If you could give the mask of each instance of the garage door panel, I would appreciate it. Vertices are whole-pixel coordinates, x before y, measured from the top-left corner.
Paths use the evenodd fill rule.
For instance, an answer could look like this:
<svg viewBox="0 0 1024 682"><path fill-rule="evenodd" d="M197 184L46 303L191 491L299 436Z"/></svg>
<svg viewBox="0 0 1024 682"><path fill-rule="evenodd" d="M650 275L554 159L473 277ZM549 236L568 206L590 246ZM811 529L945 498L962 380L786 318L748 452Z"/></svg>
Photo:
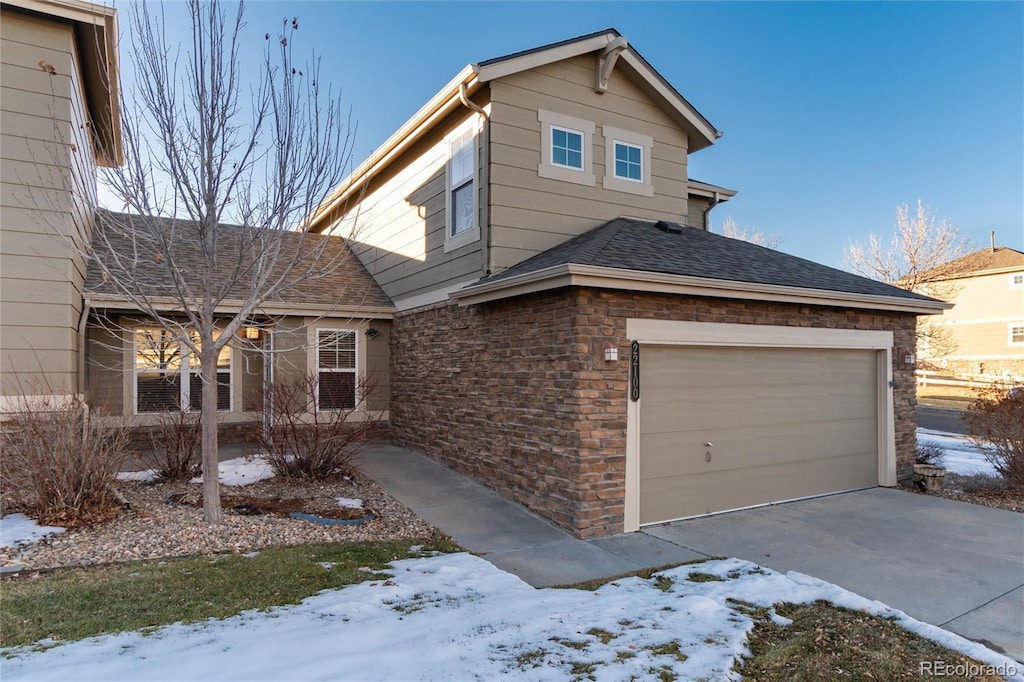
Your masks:
<svg viewBox="0 0 1024 682"><path fill-rule="evenodd" d="M680 474L697 474L720 470L737 469L753 466L770 466L852 455L862 455L869 460L875 451L876 442L863 436L874 429L874 420L861 419L803 425L797 442L789 425L780 425L751 431L746 429L706 433L706 440L680 440L676 434L651 434L645 439L644 454L640 468L640 481ZM715 444L709 449L703 445L707 440ZM707 461L706 453L711 450L711 462ZM871 475L877 476L873 467Z"/></svg>
<svg viewBox="0 0 1024 682"><path fill-rule="evenodd" d="M663 389L644 391L640 429L642 435L661 432L735 428L739 426L757 428L779 423L804 423L828 420L875 418L877 409L872 386L870 392L865 390L838 390L809 393L806 389L791 386L779 393L763 388L751 389L732 387L715 391L715 401L710 403L705 392L691 391L674 391Z"/></svg>
<svg viewBox="0 0 1024 682"><path fill-rule="evenodd" d="M838 375L863 385L873 378L874 360L871 353L817 349L750 349L744 348L666 347L654 346L645 348L641 355L642 384L645 389L658 387L679 388L710 386L749 386L752 377L757 377L757 384L765 386L806 385L830 386ZM680 357L680 352L685 352L685 358Z"/></svg>
<svg viewBox="0 0 1024 682"><path fill-rule="evenodd" d="M641 350L641 396L638 425L640 445L639 475L641 523L656 522L878 484L877 351L861 350L644 346ZM712 442L711 461L707 462L705 442Z"/></svg>
<svg viewBox="0 0 1024 682"><path fill-rule="evenodd" d="M640 512L640 524L646 524L822 494L877 485L877 476L874 469L869 476L864 473L863 456L852 455L833 459L795 463L790 466L752 467L736 471L718 471L695 475L660 478L646 482L645 490L649 493L641 497Z"/></svg>

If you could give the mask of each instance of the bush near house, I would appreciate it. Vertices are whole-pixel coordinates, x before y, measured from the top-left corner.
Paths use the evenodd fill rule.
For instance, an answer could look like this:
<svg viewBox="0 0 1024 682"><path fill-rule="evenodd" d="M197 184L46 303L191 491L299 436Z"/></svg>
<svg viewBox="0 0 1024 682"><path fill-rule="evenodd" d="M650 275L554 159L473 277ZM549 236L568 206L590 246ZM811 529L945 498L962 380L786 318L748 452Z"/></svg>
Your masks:
<svg viewBox="0 0 1024 682"><path fill-rule="evenodd" d="M201 446L199 413L188 409L178 409L161 413L157 424L145 430L145 436L148 442L138 455L139 460L147 468L155 470L157 479L163 481L187 481L201 474Z"/></svg>
<svg viewBox="0 0 1024 682"><path fill-rule="evenodd" d="M978 446L987 446L982 450L987 460L1005 480L1013 486L1024 487L1024 387L1001 387L987 390L971 404L964 414L963 420L969 439Z"/></svg>
<svg viewBox="0 0 1024 682"><path fill-rule="evenodd" d="M4 422L0 435L0 514L22 509L44 524L74 527L106 521L117 515L119 505L115 487L117 474L128 451L129 437L127 428L101 426L90 418L88 405L80 398L22 398L15 416Z"/></svg>
<svg viewBox="0 0 1024 682"><path fill-rule="evenodd" d="M380 415L366 408L367 400L375 391L372 382L364 379L358 382L353 401L336 401L337 409L310 409L323 397L319 391L329 389L320 386L316 373L282 378L265 388L264 400L269 401L271 420L256 437L257 443L265 452L265 456L277 476L287 479L323 480L335 474L348 472L359 448L379 435L383 422Z"/></svg>

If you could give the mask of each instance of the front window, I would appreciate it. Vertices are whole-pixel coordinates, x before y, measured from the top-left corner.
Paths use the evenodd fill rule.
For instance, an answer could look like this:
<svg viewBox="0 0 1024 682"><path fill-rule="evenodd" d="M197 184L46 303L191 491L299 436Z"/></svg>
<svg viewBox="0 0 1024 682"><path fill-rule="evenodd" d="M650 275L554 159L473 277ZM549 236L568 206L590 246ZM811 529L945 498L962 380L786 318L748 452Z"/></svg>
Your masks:
<svg viewBox="0 0 1024 682"><path fill-rule="evenodd" d="M617 178L624 179L636 182L643 182L643 151L642 147L628 144L616 141L614 150L615 158L615 175Z"/></svg>
<svg viewBox="0 0 1024 682"><path fill-rule="evenodd" d="M134 338L136 409L139 413L175 410L201 410L202 387L201 364L173 332L160 328L144 328L135 330ZM217 409L223 411L231 410L231 347L224 347L217 357ZM195 341L195 333L191 332L191 338Z"/></svg>
<svg viewBox="0 0 1024 682"><path fill-rule="evenodd" d="M356 369L356 332L351 330L322 330L317 330L317 410L328 410L353 409L357 403Z"/></svg>

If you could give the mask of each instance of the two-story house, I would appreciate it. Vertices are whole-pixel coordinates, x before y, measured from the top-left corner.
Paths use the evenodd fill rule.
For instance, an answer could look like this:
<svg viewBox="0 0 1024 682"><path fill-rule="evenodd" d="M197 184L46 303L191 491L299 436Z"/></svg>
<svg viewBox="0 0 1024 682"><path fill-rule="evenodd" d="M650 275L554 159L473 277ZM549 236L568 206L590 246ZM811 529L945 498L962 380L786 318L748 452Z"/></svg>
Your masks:
<svg viewBox="0 0 1024 682"><path fill-rule="evenodd" d="M919 276L954 305L939 316L929 318L928 322L936 331L934 335L923 335L919 341L918 354L923 363L956 376L993 378L1001 380L1024 377L1024 253L1007 247L995 246L994 237L992 247L974 252Z"/></svg>
<svg viewBox="0 0 1024 682"><path fill-rule="evenodd" d="M916 316L944 309L938 301L795 257L708 232L707 214L734 191L688 178L688 155L709 148L721 134L616 31L611 29L467 66L343 182L312 219L312 231L350 235L354 251L397 308L390 331L390 419L395 440L464 472L583 538L638 529L645 524L858 488L893 484L908 472L915 453L914 338Z"/></svg>
<svg viewBox="0 0 1024 682"><path fill-rule="evenodd" d="M357 401L357 377L374 374L382 391L368 408L389 415L394 439L469 474L582 538L617 533L677 518L895 482L909 471L915 452L913 352L916 316L949 307L932 299L707 231L707 214L734 191L688 178L688 155L710 147L721 134L618 33L611 29L466 67L344 181L306 225L332 250L355 253L342 270L267 306L254 344L234 344L217 367L221 423L252 424L261 420L261 389L281 373L315 373L331 390L309 398L310 410L343 409ZM23 393L30 370L68 394L85 392L96 408L143 423L196 400L194 367L99 271L84 263L73 237L113 229L105 248L131 255L132 216L95 210L95 163L118 163L117 130L115 14L76 0L5 0L3 7L3 395ZM196 246L181 238L173 248L185 264ZM224 227L226 244L247 228Z"/></svg>

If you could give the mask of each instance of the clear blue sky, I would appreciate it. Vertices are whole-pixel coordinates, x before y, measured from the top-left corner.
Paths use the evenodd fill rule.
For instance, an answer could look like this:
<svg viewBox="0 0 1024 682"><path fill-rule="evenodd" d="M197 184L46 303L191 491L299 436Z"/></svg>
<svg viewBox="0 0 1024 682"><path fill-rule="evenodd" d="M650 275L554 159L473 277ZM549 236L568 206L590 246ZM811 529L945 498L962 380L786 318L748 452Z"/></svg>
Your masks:
<svg viewBox="0 0 1024 682"><path fill-rule="evenodd" d="M724 134L717 144L690 156L690 177L739 190L739 195L712 213L716 227L729 215L743 226L782 235L780 250L838 267L845 244L874 232L889 234L897 205L922 200L940 218L948 218L981 247L994 228L999 243L1024 251L1024 2L900 3L581 2L565 3L439 3L265 2L247 5L252 60L258 61L264 32L278 30L282 17L299 17L296 46L322 55L321 80L340 86L357 125L356 163L382 142L466 64L609 27L616 27L642 55ZM184 6L171 4L172 27L184 25ZM126 71L130 55L121 54Z"/></svg>

